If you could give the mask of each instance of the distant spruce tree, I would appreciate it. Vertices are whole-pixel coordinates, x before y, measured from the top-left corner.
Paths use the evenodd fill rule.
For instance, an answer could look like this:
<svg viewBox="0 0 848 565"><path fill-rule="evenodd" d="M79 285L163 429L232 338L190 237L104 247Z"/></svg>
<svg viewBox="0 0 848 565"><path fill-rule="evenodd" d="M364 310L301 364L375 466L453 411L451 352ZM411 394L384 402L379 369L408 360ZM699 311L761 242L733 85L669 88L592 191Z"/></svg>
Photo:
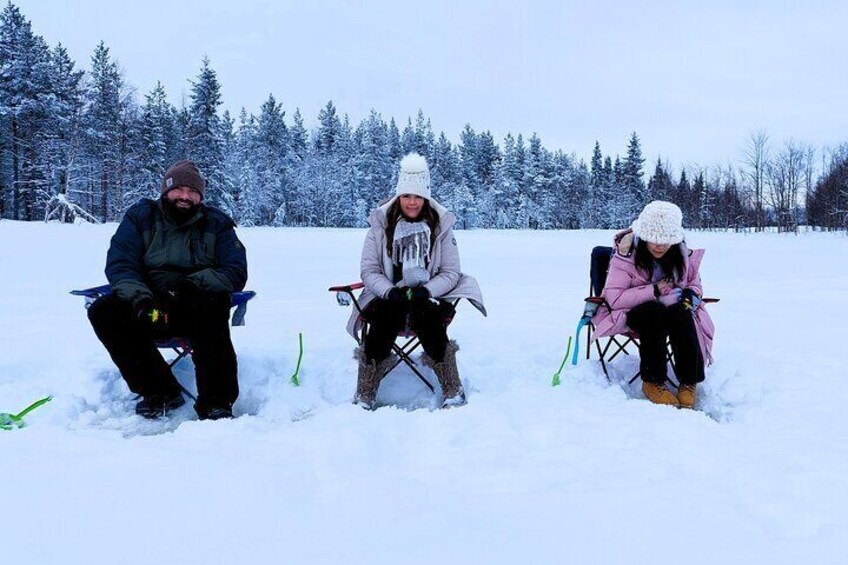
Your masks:
<svg viewBox="0 0 848 565"><path fill-rule="evenodd" d="M222 103L221 86L208 57L204 57L200 71L192 85L188 112L187 157L196 162L207 181L207 189L205 199L209 204L219 208L228 214L233 215L236 207L233 194L234 184L226 174L224 150L224 125L217 109Z"/></svg>
<svg viewBox="0 0 848 565"><path fill-rule="evenodd" d="M48 169L47 176L50 180L44 214L45 219L71 223L77 219L94 220L79 204L78 176L81 170L81 139L82 115L84 104L84 91L82 85L83 71L76 69L65 48L60 43L51 53L51 77L54 100L50 114L50 130L45 140L47 147L43 149L48 161Z"/></svg>

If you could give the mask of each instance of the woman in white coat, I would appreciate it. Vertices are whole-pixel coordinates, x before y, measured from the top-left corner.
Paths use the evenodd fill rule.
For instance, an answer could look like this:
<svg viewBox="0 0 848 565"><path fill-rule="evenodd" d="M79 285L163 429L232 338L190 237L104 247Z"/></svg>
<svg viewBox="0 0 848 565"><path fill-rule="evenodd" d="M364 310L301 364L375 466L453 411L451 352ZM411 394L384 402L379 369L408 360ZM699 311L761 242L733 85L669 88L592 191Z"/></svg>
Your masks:
<svg viewBox="0 0 848 565"><path fill-rule="evenodd" d="M444 406L462 405L467 401L456 364L457 343L447 337L447 323L455 314L451 299L466 298L485 314L480 291L475 280L461 273L458 249L452 230L456 217L431 197L429 171L425 158L413 152L402 159L394 197L373 211L368 218L371 224L362 252L361 275L365 286L360 302L368 328L363 345L355 350L359 366L357 388L354 402L368 409L373 409L380 381L395 363L391 348L397 336L407 325L420 339L424 352L422 359L436 373L444 394ZM354 336L363 323L358 313L353 313L348 329Z"/></svg>

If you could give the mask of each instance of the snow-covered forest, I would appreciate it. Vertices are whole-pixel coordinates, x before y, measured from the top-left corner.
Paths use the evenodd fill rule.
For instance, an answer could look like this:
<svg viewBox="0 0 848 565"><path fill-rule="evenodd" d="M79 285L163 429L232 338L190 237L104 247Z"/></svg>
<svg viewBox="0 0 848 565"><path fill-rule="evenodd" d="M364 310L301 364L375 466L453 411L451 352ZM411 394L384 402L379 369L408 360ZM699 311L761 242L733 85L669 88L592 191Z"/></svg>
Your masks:
<svg viewBox="0 0 848 565"><path fill-rule="evenodd" d="M184 105L175 108L161 84L140 96L119 69L115 54L102 41L93 53L87 71L80 68L61 44L50 47L17 6L8 2L0 15L0 219L112 221L140 197L156 195L165 168L184 157L198 162L209 181L208 200L245 225L356 227L365 225L367 210L390 193L400 156L414 150L426 156L431 166L435 197L457 213L460 228L616 228L651 199L675 200L683 208L687 227L700 228L763 229L772 225L783 231L795 231L802 223L829 229L848 229L848 146L818 149L794 140L779 142L760 129L751 133L738 164L674 166L663 160L645 160L636 131L631 134L625 155L606 154L596 142L589 164L567 150L546 148L537 134L509 134L498 140L488 131L468 124L458 136L434 131L424 111L400 124L374 110L356 125L329 101L310 127L298 109L287 109L271 94L256 114L242 108L237 117L222 109L223 89L210 60L203 60Z"/></svg>

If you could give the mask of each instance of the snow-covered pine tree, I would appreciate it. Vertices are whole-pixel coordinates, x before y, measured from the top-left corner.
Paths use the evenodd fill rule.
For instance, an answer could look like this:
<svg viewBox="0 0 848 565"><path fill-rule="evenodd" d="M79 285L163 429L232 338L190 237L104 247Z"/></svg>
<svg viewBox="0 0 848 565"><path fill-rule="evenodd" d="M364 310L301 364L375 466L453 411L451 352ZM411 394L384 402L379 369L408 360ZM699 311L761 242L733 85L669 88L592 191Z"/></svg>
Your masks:
<svg viewBox="0 0 848 565"><path fill-rule="evenodd" d="M591 190L591 176L588 166L582 159L578 161L575 155L569 155L567 164L562 163L563 179L560 184L565 192L566 209L561 227L567 229L584 229L586 220L583 215L585 208L583 204Z"/></svg>
<svg viewBox="0 0 848 565"><path fill-rule="evenodd" d="M225 155L225 165L228 175L233 178L237 197L235 201L235 220L242 226L254 226L259 224L259 220L256 214L259 208L254 199L257 195L255 188L258 184L252 156L254 151L252 145L255 137L256 119L253 115L249 115L244 107L240 110L238 124L235 128L232 140Z"/></svg>
<svg viewBox="0 0 848 565"><path fill-rule="evenodd" d="M317 153L322 154L328 154L332 152L336 143L341 133L342 124L337 115L336 109L332 101L328 101L327 105L319 111L318 120L318 128L315 136L314 147Z"/></svg>
<svg viewBox="0 0 848 565"><path fill-rule="evenodd" d="M285 192L286 182L286 159L289 141L289 132L284 120L285 112L271 94L263 104L253 134L251 160L255 170L255 185L242 187L246 191L252 191L254 195L251 200L256 209L249 212L259 225L282 224L286 215L288 200L288 196Z"/></svg>
<svg viewBox="0 0 848 565"><path fill-rule="evenodd" d="M49 192L46 188L50 182L46 175L49 161L43 153L48 147L50 112L55 109L51 95L51 63L50 50L43 39L32 32L31 24L10 1L0 16L0 115L2 131L0 135L0 199L8 217L27 220L35 219Z"/></svg>
<svg viewBox="0 0 848 565"><path fill-rule="evenodd" d="M475 164L476 174L479 184L477 196L480 200L479 211L479 227L490 227L494 225L497 217L497 208L500 202L499 194L495 185L495 171L502 158L499 147L495 142L491 132L487 131L480 133L477 137L475 152Z"/></svg>
<svg viewBox="0 0 848 565"><path fill-rule="evenodd" d="M237 182L237 177L238 169L234 167L232 161L227 157L235 152L237 144L235 126L235 121L228 110L225 110L221 117L221 133L223 160L222 171L225 192L229 195L229 199L231 202L231 217L237 220L237 214L243 194L243 186Z"/></svg>
<svg viewBox="0 0 848 565"><path fill-rule="evenodd" d="M664 166L661 160L658 157L654 173L648 182L647 193L650 194L652 199L668 201L673 201L674 189L674 184L668 171L668 167Z"/></svg>
<svg viewBox="0 0 848 565"><path fill-rule="evenodd" d="M212 67L208 57L203 57L201 69L196 79L192 84L188 116L189 120L187 136L187 157L196 162L207 181L205 200L208 204L219 208L229 215L233 215L235 206L232 179L227 178L224 163L224 126L218 112L218 107L222 104L221 87L215 71Z"/></svg>
<svg viewBox="0 0 848 565"><path fill-rule="evenodd" d="M589 168L590 174L590 181L581 204L582 209L581 216L581 228L596 228L603 225L603 213L608 201L609 196L606 192L607 182L602 153L599 142L596 140L593 150Z"/></svg>
<svg viewBox="0 0 848 565"><path fill-rule="evenodd" d="M91 63L91 69L88 79L86 112L84 118L85 123L86 185L90 201L88 206L94 215L106 221L115 219L115 212L121 205L120 181L118 173L121 127L121 98L122 80L116 64L111 58L109 48L101 41L95 49Z"/></svg>
<svg viewBox="0 0 848 565"><path fill-rule="evenodd" d="M552 226L550 218L551 210L551 203L549 202L550 172L549 156L542 146L541 141L537 134L533 133L528 141L528 148L525 167L526 205L529 205L528 212L528 227L532 229L550 229Z"/></svg>
<svg viewBox="0 0 848 565"><path fill-rule="evenodd" d="M652 200L652 196L648 193L643 178L643 171L644 159L641 152L640 142L636 132L632 132L628 145L627 154L622 166L622 178L621 187L630 199L630 216L635 217L645 205Z"/></svg>
<svg viewBox="0 0 848 565"><path fill-rule="evenodd" d="M454 192L454 204L459 226L466 229L479 227L480 223L478 204L480 191L477 162L477 136L470 124L466 124L460 136L460 144L459 148L460 158L461 183Z"/></svg>
<svg viewBox="0 0 848 565"><path fill-rule="evenodd" d="M684 225L693 228L699 228L703 227L703 219L701 213L702 205L706 195L706 185L703 170L699 169L692 186L692 191L690 199L685 203L684 214Z"/></svg>
<svg viewBox="0 0 848 565"><path fill-rule="evenodd" d="M178 160L177 119L177 111L167 100L166 92L162 83L158 81L153 90L145 96L145 103L141 111L140 130L141 142L138 160L140 172L139 184L134 190L136 198L147 197L156 197L165 172L169 166Z"/></svg>
<svg viewBox="0 0 848 565"><path fill-rule="evenodd" d="M407 122L401 135L401 144L403 156L411 152L419 152L419 147L423 145L423 141L420 141L412 124L411 117Z"/></svg>
<svg viewBox="0 0 848 565"><path fill-rule="evenodd" d="M399 128L398 127L393 117L390 120L388 131L388 142L389 157L392 163L394 163L394 170L398 167L403 155L403 150ZM393 181L396 181L397 171L393 171Z"/></svg>
<svg viewBox="0 0 848 565"><path fill-rule="evenodd" d="M300 110L296 107L293 117L293 123L289 131L289 151L287 155L289 163L302 162L307 155L309 139L308 133L304 125Z"/></svg>
<svg viewBox="0 0 848 565"><path fill-rule="evenodd" d="M422 109L419 109L416 117L415 128L415 146L413 150L417 152L428 160L428 164L431 159L434 148L434 143L435 137L432 128L430 120L425 117Z"/></svg>
<svg viewBox="0 0 848 565"><path fill-rule="evenodd" d="M48 138L47 156L50 170L49 198L46 203L44 216L46 220L57 220L63 222L73 222L79 218L90 221L95 219L80 206L77 174L79 170L80 134L84 94L82 86L83 71L76 69L65 48L60 43L51 53L51 67L52 88L55 99L50 116L50 134Z"/></svg>
<svg viewBox="0 0 848 565"><path fill-rule="evenodd" d="M351 181L353 188L354 226L363 227L367 225L367 217L371 209L379 202L392 194L393 164L389 157L388 128L380 115L373 108L367 118L360 123L355 136L356 146L352 156Z"/></svg>
<svg viewBox="0 0 848 565"><path fill-rule="evenodd" d="M443 131L436 142L433 152L433 157L430 163L431 181L432 192L435 199L451 210L455 210L456 192L461 183L460 159L457 150L449 140Z"/></svg>

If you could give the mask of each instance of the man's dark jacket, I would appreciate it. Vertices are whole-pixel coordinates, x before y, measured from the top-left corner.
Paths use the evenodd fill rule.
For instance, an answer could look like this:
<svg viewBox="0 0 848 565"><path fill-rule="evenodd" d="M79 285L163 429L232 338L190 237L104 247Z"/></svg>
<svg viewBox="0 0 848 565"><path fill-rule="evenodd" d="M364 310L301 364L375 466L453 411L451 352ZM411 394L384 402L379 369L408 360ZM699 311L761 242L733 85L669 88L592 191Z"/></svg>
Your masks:
<svg viewBox="0 0 848 565"><path fill-rule="evenodd" d="M121 298L137 304L142 298L160 296L172 288L183 277L190 279L203 291L233 292L243 290L247 279L247 264L245 248L236 236L234 223L227 215L213 207L202 205L192 218L180 225L171 220L158 201L145 199L130 207L111 240L105 272L114 292Z"/></svg>

